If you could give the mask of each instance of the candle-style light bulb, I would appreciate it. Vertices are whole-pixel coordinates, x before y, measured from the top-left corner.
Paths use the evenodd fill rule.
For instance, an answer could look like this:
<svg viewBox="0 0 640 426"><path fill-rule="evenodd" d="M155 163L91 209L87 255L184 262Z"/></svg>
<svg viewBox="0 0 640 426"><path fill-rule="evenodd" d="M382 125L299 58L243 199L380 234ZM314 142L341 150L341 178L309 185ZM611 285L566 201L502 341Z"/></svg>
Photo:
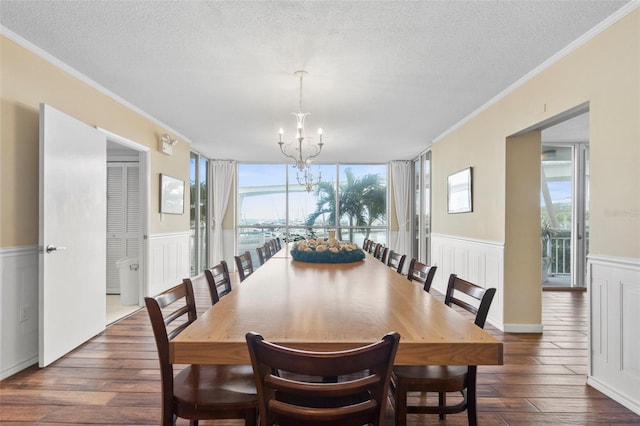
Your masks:
<svg viewBox="0 0 640 426"><path fill-rule="evenodd" d="M281 143L283 140L283 136L284 130L285 129L281 128L279 130L279 142Z"/></svg>
<svg viewBox="0 0 640 426"><path fill-rule="evenodd" d="M319 142L322 143L322 134L323 136L322 128L319 128L318 131L319 138Z"/></svg>

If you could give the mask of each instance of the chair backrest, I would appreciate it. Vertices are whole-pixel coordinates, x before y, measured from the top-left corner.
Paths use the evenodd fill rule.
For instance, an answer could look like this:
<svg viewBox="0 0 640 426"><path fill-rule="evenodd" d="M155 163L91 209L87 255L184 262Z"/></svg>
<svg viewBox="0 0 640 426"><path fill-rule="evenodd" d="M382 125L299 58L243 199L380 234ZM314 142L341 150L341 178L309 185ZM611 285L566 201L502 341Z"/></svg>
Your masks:
<svg viewBox="0 0 640 426"><path fill-rule="evenodd" d="M219 298L229 293L232 288L228 267L226 261L222 260L221 263L211 268L204 270L209 288L212 305L218 302Z"/></svg>
<svg viewBox="0 0 640 426"><path fill-rule="evenodd" d="M234 256L235 261L237 270L239 275L240 282L244 281L244 279L253 273L253 265L250 253L249 251L244 251L246 252L238 256Z"/></svg>
<svg viewBox="0 0 640 426"><path fill-rule="evenodd" d="M256 251L258 255L259 260L261 265L265 264L264 263L268 258L266 252L266 250L264 246L259 246L261 247L256 247Z"/></svg>
<svg viewBox="0 0 640 426"><path fill-rule="evenodd" d="M406 255L397 253L390 249L387 260L387 266L394 268L400 274L401 274L406 259Z"/></svg>
<svg viewBox="0 0 640 426"><path fill-rule="evenodd" d="M263 246L264 251L265 261L270 259L274 253L272 249L272 246L270 242L266 242Z"/></svg>
<svg viewBox="0 0 640 426"><path fill-rule="evenodd" d="M372 241L369 247L368 252L373 255L375 255L376 252L381 245L380 243L376 243Z"/></svg>
<svg viewBox="0 0 640 426"><path fill-rule="evenodd" d="M170 361L169 342L197 318L195 299L191 279L185 278L182 283L153 297L145 297L145 303L152 327L157 349L160 366L162 389L163 409L171 410L173 405L173 367Z"/></svg>
<svg viewBox="0 0 640 426"><path fill-rule="evenodd" d="M264 247L266 251L267 255L267 258L269 258L273 256L277 250L276 249L274 240L270 240L265 242Z"/></svg>
<svg viewBox="0 0 640 426"><path fill-rule="evenodd" d="M465 280L458 278L456 274L451 274L449 278L445 300L445 304L449 306L454 304L476 315L475 319L475 323L479 328L484 328L489 309L496 292L496 288L484 288ZM456 297L456 291L463 294L480 302L477 307L460 298Z"/></svg>
<svg viewBox="0 0 640 426"><path fill-rule="evenodd" d="M369 251L371 244L372 246L373 241L367 238L365 238L363 242L362 250L367 252Z"/></svg>
<svg viewBox="0 0 640 426"><path fill-rule="evenodd" d="M424 291L429 292L435 273L437 269L437 266L430 266L422 263L413 258L410 263L407 275L407 279L411 281L415 281L423 284Z"/></svg>
<svg viewBox="0 0 640 426"><path fill-rule="evenodd" d="M313 352L288 348L265 341L261 335L251 332L246 337L256 382L260 420L261 425L318 424L375 424L383 424L391 370L400 337L398 333L389 333L379 341L366 346L350 350L331 352ZM312 378L346 377L335 383L319 383Z"/></svg>
<svg viewBox="0 0 640 426"><path fill-rule="evenodd" d="M378 244L376 251L374 254L374 257L379 260L383 263L385 263L387 254L389 249L381 244Z"/></svg>
<svg viewBox="0 0 640 426"><path fill-rule="evenodd" d="M281 242L279 237L277 237L271 241L275 242L274 243L274 245L276 252L280 250L282 248L281 246Z"/></svg>

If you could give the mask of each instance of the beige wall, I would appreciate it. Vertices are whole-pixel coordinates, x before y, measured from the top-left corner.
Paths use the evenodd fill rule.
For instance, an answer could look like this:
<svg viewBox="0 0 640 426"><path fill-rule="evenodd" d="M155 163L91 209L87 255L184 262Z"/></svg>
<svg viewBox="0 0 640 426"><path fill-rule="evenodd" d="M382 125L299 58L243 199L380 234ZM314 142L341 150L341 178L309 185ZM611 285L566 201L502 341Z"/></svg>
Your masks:
<svg viewBox="0 0 640 426"><path fill-rule="evenodd" d="M532 131L516 137L508 138L506 145L506 186L504 264L504 298L510 302L504 305L503 319L506 324L541 324L541 294L542 290L541 279L540 198L540 185L541 173L540 166L541 138L540 131ZM537 249L537 255L531 256L531 249Z"/></svg>
<svg viewBox="0 0 640 426"><path fill-rule="evenodd" d="M38 245L38 185L39 103L46 103L90 125L99 127L150 148L150 207L149 228L151 234L185 232L189 230L188 208L184 215L164 215L163 219L158 212L159 173L165 173L189 182L189 144L182 141L174 147L174 156L166 156L157 151L158 136L168 131L30 52L4 36L0 36L1 139L0 146L0 195L0 247L12 247Z"/></svg>
<svg viewBox="0 0 640 426"><path fill-rule="evenodd" d="M590 193L591 254L640 259L640 11L636 10L438 141L433 146L433 233L505 243L507 205L509 196L506 192L506 138L586 102L590 105L591 184ZM474 166L474 212L469 214L447 215L446 210L446 179L449 174L468 166ZM527 248L531 257L540 256L539 245Z"/></svg>

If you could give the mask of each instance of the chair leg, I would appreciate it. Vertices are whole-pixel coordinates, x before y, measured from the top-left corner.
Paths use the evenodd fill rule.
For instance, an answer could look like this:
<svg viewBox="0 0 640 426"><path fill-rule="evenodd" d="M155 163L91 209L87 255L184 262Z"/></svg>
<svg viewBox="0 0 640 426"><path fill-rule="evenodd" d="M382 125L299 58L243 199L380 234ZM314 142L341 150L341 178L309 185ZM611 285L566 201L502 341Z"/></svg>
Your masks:
<svg viewBox="0 0 640 426"><path fill-rule="evenodd" d="M465 397L466 397L467 406L468 422L470 426L477 426L477 410L476 395L476 391L475 374L472 380L471 376L469 379L468 386Z"/></svg>
<svg viewBox="0 0 640 426"><path fill-rule="evenodd" d="M439 392L438 394L439 408L440 410L438 414L439 414L439 419L445 419L446 415L444 411L446 407L446 393L444 392Z"/></svg>
<svg viewBox="0 0 640 426"><path fill-rule="evenodd" d="M399 381L396 386L394 398L393 397L395 404L394 408L395 424L397 426L405 426L407 421L407 400L408 388Z"/></svg>
<svg viewBox="0 0 640 426"><path fill-rule="evenodd" d="M245 426L256 426L257 424L257 408L252 408L254 409L247 409L245 412Z"/></svg>

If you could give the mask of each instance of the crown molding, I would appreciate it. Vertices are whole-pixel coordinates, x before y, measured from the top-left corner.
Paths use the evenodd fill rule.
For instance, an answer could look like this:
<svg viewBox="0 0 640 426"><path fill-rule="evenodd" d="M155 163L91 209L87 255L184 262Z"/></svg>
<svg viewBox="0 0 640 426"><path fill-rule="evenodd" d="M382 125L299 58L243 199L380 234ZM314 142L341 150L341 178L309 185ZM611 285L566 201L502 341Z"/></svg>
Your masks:
<svg viewBox="0 0 640 426"><path fill-rule="evenodd" d="M495 104L538 75L607 29L626 16L640 7L640 0L633 0L625 5L614 13L577 39L555 54L538 66L485 103L473 112L465 117L433 140L432 145L443 139L448 135L453 132L490 107Z"/></svg>
<svg viewBox="0 0 640 426"><path fill-rule="evenodd" d="M185 142L192 144L190 139L176 130L119 96L104 87L80 72L34 44L8 29L0 24L0 34L6 37L27 50L56 67L67 73L119 103L152 122L177 136Z"/></svg>

